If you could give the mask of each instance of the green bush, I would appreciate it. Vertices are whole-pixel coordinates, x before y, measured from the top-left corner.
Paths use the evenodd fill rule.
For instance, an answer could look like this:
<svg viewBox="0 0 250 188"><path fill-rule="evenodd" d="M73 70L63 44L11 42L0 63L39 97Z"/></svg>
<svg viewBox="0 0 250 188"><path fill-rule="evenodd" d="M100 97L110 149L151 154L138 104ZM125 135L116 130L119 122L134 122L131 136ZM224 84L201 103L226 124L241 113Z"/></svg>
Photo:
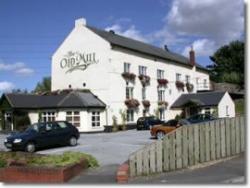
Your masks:
<svg viewBox="0 0 250 188"><path fill-rule="evenodd" d="M2 158L0 158L0 168L2 168L6 166L7 164L6 160Z"/></svg>

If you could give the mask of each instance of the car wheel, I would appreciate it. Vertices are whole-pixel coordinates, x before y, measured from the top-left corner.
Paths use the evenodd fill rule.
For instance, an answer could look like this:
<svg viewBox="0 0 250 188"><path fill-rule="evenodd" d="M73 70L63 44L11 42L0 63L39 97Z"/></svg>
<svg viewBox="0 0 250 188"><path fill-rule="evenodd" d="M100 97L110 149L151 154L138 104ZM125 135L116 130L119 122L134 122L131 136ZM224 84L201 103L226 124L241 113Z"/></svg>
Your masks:
<svg viewBox="0 0 250 188"><path fill-rule="evenodd" d="M31 153L35 152L36 148L34 143L31 142L27 144L25 148L25 151Z"/></svg>
<svg viewBox="0 0 250 188"><path fill-rule="evenodd" d="M73 137L70 137L69 141L69 145L72 146L76 146L77 145L77 141L76 137L72 136Z"/></svg>
<svg viewBox="0 0 250 188"><path fill-rule="evenodd" d="M158 131L156 136L158 140L162 140L165 134L163 131Z"/></svg>

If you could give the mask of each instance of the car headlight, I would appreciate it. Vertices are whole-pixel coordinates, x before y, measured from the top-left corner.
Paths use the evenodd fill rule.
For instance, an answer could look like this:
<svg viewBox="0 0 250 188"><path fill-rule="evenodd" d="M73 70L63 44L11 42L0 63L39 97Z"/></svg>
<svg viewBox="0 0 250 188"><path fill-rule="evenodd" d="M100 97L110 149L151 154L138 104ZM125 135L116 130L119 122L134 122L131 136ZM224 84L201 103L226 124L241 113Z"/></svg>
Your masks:
<svg viewBox="0 0 250 188"><path fill-rule="evenodd" d="M13 143L18 143L22 142L22 139L14 139Z"/></svg>

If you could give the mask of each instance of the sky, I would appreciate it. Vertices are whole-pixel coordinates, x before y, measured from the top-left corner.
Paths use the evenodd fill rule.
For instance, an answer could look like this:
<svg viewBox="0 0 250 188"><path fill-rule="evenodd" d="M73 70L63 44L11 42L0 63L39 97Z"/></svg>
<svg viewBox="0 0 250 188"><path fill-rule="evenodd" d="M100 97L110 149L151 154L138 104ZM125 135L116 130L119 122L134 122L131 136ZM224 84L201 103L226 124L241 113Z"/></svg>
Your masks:
<svg viewBox="0 0 250 188"><path fill-rule="evenodd" d="M13 89L26 89L30 91L34 89L36 85L43 77L51 75L51 56L74 27L74 21L79 18L85 18L88 25L107 30L112 29L118 34L148 43L162 48L166 44L170 50L188 57L188 53L192 45L194 47L197 62L204 66L211 64L209 57L220 47L227 44L233 40L244 40L245 35L244 30L244 0L128 0L124 1L112 0L6 0L0 0L0 93L11 91Z"/></svg>

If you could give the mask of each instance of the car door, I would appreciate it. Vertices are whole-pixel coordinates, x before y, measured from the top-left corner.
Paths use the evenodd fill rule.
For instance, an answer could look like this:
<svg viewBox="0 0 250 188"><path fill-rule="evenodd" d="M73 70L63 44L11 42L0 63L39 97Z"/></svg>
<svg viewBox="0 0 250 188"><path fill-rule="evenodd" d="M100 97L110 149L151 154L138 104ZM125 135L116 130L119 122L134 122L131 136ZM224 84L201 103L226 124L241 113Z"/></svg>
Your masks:
<svg viewBox="0 0 250 188"><path fill-rule="evenodd" d="M55 137L56 139L55 144L63 144L67 143L68 139L69 141L70 133L71 133L69 128L65 122L56 122L53 124L53 128L55 132Z"/></svg>
<svg viewBox="0 0 250 188"><path fill-rule="evenodd" d="M38 132L35 138L36 143L38 147L44 147L48 146L48 144L50 141L47 134L46 127L46 123L40 123L38 128Z"/></svg>

